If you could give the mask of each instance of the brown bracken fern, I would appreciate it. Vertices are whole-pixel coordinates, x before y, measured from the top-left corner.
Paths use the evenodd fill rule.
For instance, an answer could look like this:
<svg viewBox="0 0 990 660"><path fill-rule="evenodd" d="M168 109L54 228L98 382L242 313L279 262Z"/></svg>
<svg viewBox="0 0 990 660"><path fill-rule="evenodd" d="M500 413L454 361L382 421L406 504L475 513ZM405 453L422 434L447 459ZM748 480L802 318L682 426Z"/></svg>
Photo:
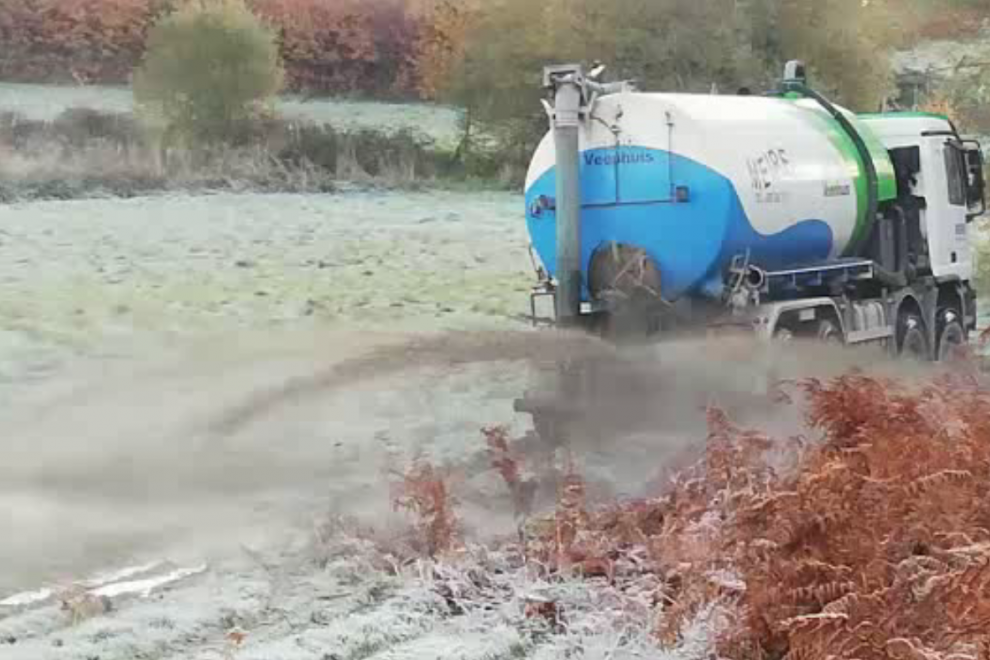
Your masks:
<svg viewBox="0 0 990 660"><path fill-rule="evenodd" d="M777 438L738 427L719 409L709 410L709 431L703 459L675 475L660 497L590 507L584 481L571 461L559 477L556 510L528 521L519 556L543 579L587 579L628 597L630 616L648 617L660 645L678 643L688 625L719 611L716 655L727 660L990 660L990 393L975 370L962 369L915 388L853 372L827 382L808 380L793 384L780 405L803 405L808 437ZM427 464L406 474L394 502L416 513L422 549L434 556L456 547L460 539L446 480ZM483 430L492 464L516 499L524 492L520 458L503 428ZM540 601L527 609L527 616L555 620L564 615L554 601Z"/></svg>
<svg viewBox="0 0 990 660"><path fill-rule="evenodd" d="M455 502L445 478L433 465L427 462L420 462L404 475L402 481L394 487L392 499L394 509L408 511L416 516L416 538L413 542L432 558L457 548L460 542L459 522L454 512Z"/></svg>
<svg viewBox="0 0 990 660"><path fill-rule="evenodd" d="M542 561L556 572L588 566L590 575L620 584L629 574L651 572L660 577L654 600L657 636L661 642L675 643L685 625L713 604L729 611L731 624L720 630L718 654L732 659L768 658L792 660L990 660L990 395L970 372L942 378L911 392L894 383L853 372L828 382L810 380L795 384L794 401L803 401L809 429L820 437L777 439L736 427L721 410L710 410L707 448L703 461L679 474L663 498L615 505L595 512L585 509L581 478L572 471L564 480L553 525L544 526Z"/></svg>

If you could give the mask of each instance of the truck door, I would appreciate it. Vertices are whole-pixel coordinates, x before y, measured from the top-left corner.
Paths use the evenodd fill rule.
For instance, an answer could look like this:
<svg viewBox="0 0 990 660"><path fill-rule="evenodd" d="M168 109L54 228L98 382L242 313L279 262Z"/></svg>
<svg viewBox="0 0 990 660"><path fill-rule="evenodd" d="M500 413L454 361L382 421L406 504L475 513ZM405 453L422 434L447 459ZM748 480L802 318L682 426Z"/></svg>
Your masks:
<svg viewBox="0 0 990 660"><path fill-rule="evenodd" d="M962 143L955 139L940 138L931 140L930 161L934 166L928 172L932 174L929 188L926 224L928 229L928 240L933 274L938 277L954 275L965 278L971 277L971 261L969 229L970 209L967 180L967 160Z"/></svg>

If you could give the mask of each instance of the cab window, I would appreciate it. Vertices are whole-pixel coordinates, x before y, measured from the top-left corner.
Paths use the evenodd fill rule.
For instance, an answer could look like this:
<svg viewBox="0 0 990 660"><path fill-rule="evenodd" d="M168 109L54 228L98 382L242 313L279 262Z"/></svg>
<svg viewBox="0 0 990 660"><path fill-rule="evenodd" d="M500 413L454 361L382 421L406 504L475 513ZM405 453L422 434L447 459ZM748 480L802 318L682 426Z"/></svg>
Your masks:
<svg viewBox="0 0 990 660"><path fill-rule="evenodd" d="M966 206L966 197L965 170L962 151L955 145L950 143L945 145L944 150L945 165L948 184L948 196L950 204L958 206Z"/></svg>

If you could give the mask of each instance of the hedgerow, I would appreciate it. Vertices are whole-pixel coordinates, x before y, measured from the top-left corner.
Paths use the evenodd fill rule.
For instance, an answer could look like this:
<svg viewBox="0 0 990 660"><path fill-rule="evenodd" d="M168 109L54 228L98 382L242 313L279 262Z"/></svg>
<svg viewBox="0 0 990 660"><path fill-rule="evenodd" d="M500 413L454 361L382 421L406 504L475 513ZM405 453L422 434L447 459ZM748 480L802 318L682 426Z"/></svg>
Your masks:
<svg viewBox="0 0 990 660"><path fill-rule="evenodd" d="M843 101L873 104L889 88L883 54L890 47L908 47L924 38L966 39L976 37L988 14L981 0L955 0L951 3L911 0L896 6L847 0L820 2L765 0L741 4L716 0L595 4L574 0L549 6L517 0L484 3L479 0L250 0L248 5L277 32L290 89L305 92L452 100L484 105L493 99L519 97L504 90L514 84L529 91L545 59L607 58L616 75L631 75L649 86L709 89L714 82L725 88L741 84L761 86L778 74L780 59L796 57L808 60L819 83ZM158 18L188 0L4 0L0 5L0 80L126 84L142 57L147 33Z"/></svg>
<svg viewBox="0 0 990 660"><path fill-rule="evenodd" d="M416 52L419 22L410 4L402 0L333 0L250 0L249 6L277 32L290 88L302 91L343 93L360 92L382 96L414 94L416 86ZM13 81L126 84L143 55L148 33L156 21L184 0L4 0L0 7L0 79Z"/></svg>
<svg viewBox="0 0 990 660"><path fill-rule="evenodd" d="M144 51L147 33L151 26L169 7L169 0L4 0L0 6L0 79L18 81L43 82L124 83Z"/></svg>

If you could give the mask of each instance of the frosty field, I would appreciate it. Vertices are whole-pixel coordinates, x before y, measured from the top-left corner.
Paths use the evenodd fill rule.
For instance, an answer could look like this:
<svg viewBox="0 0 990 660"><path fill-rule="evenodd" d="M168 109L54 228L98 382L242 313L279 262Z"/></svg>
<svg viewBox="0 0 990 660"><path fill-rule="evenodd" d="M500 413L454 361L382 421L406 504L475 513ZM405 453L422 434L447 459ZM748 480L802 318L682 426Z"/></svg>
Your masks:
<svg viewBox="0 0 990 660"><path fill-rule="evenodd" d="M71 382L67 370L76 369L89 389L115 369L121 377L144 369L152 384L145 394L154 403L156 386L171 392L176 384L146 371L166 365L190 386L246 389L244 382L226 383L220 371L240 363L262 381L276 386L291 368L316 369L315 360L347 357L346 342L373 345L371 332L387 336L429 330L525 327L513 317L523 312L531 277L523 233L516 217L517 199L511 195L410 194L358 193L332 196L228 195L36 204L0 207L0 374L0 420L22 412L33 380L44 397L54 385ZM97 436L111 425L97 415L85 423ZM106 394L103 404L118 407L113 422L128 410ZM184 422L183 400L177 402L174 417ZM90 359L97 371L85 372ZM0 586L11 577L0 574Z"/></svg>
<svg viewBox="0 0 990 660"><path fill-rule="evenodd" d="M649 573L619 588L602 580L535 580L504 545L479 545L494 538L515 539L519 517L510 493L494 468L481 429L503 424L514 438L524 437L532 422L512 407L553 356L599 355L600 344L532 330L524 319L533 278L518 194L354 191L329 195L225 194L0 205L0 601L0 658L7 660L245 660L364 660L666 657L679 660L708 658L713 624L705 611L686 628L678 650L662 655L651 640L659 585ZM753 396L754 375L769 367L781 378L834 373L868 364L875 354L766 350L728 340L715 343L683 341L629 354L638 370L614 373L586 420L602 434L570 439L567 452L586 481L589 504L643 495L704 442L707 406L713 403L784 438L802 428L790 413L768 415ZM456 562L436 564L385 550L408 529L410 517L392 509L392 486L421 458L445 471L469 547ZM553 601L568 612L567 630L553 636L533 627L529 605ZM552 511L558 496L555 483L536 481L535 507ZM533 465L559 458L530 440L519 445Z"/></svg>
<svg viewBox="0 0 990 660"><path fill-rule="evenodd" d="M9 335L7 343L17 348L20 336L67 345L86 343L115 332L149 331L159 334L193 334L283 323L293 325L346 323L350 327L445 327L489 321L506 322L526 311L526 294L533 279L517 197L509 194L405 193L358 192L331 196L249 195L170 196L138 199L38 203L0 207L0 237L5 255L0 265L0 323Z"/></svg>
<svg viewBox="0 0 990 660"><path fill-rule="evenodd" d="M616 640L595 603L605 596L577 583L564 594L588 631L532 648L522 610L533 584L510 570L493 593L464 594L474 614L452 619L430 578L409 565L396 575L347 534L313 534L345 515L388 534L405 523L389 506L389 483L419 457L454 470L466 531L477 540L514 531L508 495L490 466L480 428L501 423L520 436L529 425L511 406L527 385L532 360L555 350L554 340L536 336L522 320L532 276L517 195L357 192L323 196L233 194L27 204L0 207L0 431L5 453L0 469L0 626L0 656L6 659L281 658L561 657L569 646L610 648ZM620 458L608 446L589 453L588 464L624 472L623 489L648 480L665 449L654 442L631 440ZM493 571L507 559L487 555L470 560ZM231 648L230 631L244 630L244 647ZM58 600L70 583L78 596ZM496 596L503 601L494 609L481 605Z"/></svg>
<svg viewBox="0 0 990 660"><path fill-rule="evenodd" d="M383 131L408 130L423 134L439 143L446 144L456 141L459 131L460 111L450 107L421 104L397 104L330 99L303 100L297 97L285 96L278 101L277 110L287 118L329 124L340 130L371 129ZM130 89L96 86L66 86L7 83L0 82L0 111L16 112L30 119L50 121L66 110L82 108L112 113L124 113L133 111L134 101Z"/></svg>
<svg viewBox="0 0 990 660"><path fill-rule="evenodd" d="M533 366L569 347L557 337L533 331L523 319L533 278L518 195L499 193L389 193L364 191L326 195L228 194L0 205L0 426L0 530L13 530L0 540L0 654L5 660L175 658L313 659L562 657L582 648L586 657L617 657L650 647L645 628L630 631L610 592L586 583L539 585L509 566L510 557L483 553L441 576L414 564L397 567L338 524L350 518L387 536L405 528L410 519L390 509L390 484L419 458L450 471L465 532L474 542L515 533L512 500L490 462L481 428L501 424L518 438L532 425L512 404L532 384ZM670 422L663 431L623 437L621 453L611 443L576 445L592 493L608 498L639 493L670 457L704 434L703 402L740 384L747 389L745 360L734 373L706 348L680 348L658 365L677 372L677 396L653 402L650 392L616 386L612 396L637 402L640 417ZM526 603L545 596L568 605L573 625L565 635L538 642L524 613ZM441 582L457 589L467 616L453 615L437 591ZM461 570L500 575L479 591ZM684 643L700 656L706 632L702 622ZM230 632L244 631L243 645L232 646Z"/></svg>
<svg viewBox="0 0 990 660"><path fill-rule="evenodd" d="M293 536L301 518L342 498L349 506L368 495L369 482L385 486L375 469L393 444L404 460L420 443L458 451L455 444L476 435L482 418L502 419L514 390L489 373L483 397L470 389L476 373L420 375L420 392L352 387L343 401L329 397L315 407L289 403L289 410L229 440L235 451L202 448L193 428L239 398L321 368L387 336L425 329L517 326L530 277L517 199L511 195L353 193L333 196L228 195L34 204L0 208L0 371L4 382L0 421L7 456L0 473L0 602L17 589L36 588L176 552L199 564L218 542L229 559L229 536L245 543L260 537L266 550ZM210 657L209 636L223 644L221 606L205 583L197 583L194 608L184 595L141 625L137 635L96 631L102 658L124 658L147 643L150 657ZM4 658L91 657L96 643L84 627L68 629L50 597L25 605L0 604L0 651ZM238 609L252 601L257 565L230 582L223 606ZM431 415L435 405L450 406L450 415ZM194 629L216 629L199 640ZM315 566L303 580L321 579ZM127 584L114 601L128 601ZM124 626L128 616L103 623Z"/></svg>

